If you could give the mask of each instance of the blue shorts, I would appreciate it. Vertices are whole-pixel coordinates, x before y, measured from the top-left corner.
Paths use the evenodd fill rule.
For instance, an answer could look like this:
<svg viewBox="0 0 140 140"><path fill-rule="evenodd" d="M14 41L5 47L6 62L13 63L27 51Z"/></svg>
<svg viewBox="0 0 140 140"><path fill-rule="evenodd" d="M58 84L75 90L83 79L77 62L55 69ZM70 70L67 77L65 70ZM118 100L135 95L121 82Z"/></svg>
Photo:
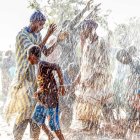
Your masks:
<svg viewBox="0 0 140 140"><path fill-rule="evenodd" d="M137 93L140 94L140 90L139 88Z"/></svg>
<svg viewBox="0 0 140 140"><path fill-rule="evenodd" d="M34 111L32 116L32 120L34 121L40 126L46 123L45 122L46 117L48 117L48 119L49 125L52 131L55 131L60 130L59 117L59 109L58 104L56 108L45 108L44 106L37 104Z"/></svg>

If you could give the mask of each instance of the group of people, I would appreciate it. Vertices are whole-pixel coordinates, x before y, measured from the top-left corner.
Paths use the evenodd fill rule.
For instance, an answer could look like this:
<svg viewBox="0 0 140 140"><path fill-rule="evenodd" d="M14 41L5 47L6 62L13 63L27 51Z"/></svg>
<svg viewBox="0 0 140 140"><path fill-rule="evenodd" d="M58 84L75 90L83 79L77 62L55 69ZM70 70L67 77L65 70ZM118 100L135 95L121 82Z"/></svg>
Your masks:
<svg viewBox="0 0 140 140"><path fill-rule="evenodd" d="M1 61L0 65L1 71L1 79L2 89L2 93L3 101L5 102L6 100L9 87L10 84L14 76L15 71L15 67L14 52L13 54L12 50L7 50L6 52L2 52L1 55Z"/></svg>
<svg viewBox="0 0 140 140"><path fill-rule="evenodd" d="M45 46L50 36L54 33L57 28L55 24L51 24L48 29L48 31L43 39L42 38L40 32L42 30L46 20L45 16L38 10L33 13L30 19L30 25L22 29L18 34L16 38L16 65L17 67L15 77L12 83L7 100L5 107L5 116L8 121L13 113L17 113L17 116L13 131L14 136L15 140L21 140L29 122L30 125L30 137L34 140L39 140L40 128L47 134L49 140L51 140L55 137L51 131L54 131L59 140L64 140L64 137L60 128L59 115L59 95L65 95L66 92L65 87L65 83L71 84L71 90L75 87L75 101L73 107L72 121L71 128L75 127L77 125L82 124L78 129L87 130L91 130L93 126L97 127L103 109L105 114L107 113L106 108L107 105L112 102L113 98L113 91L110 90L110 85L112 76L110 72L109 50L109 46L106 46L104 40L100 39L96 33L98 25L95 21L91 20L84 20L81 26L80 32L81 46L80 68L79 73L77 77L73 77L65 73L66 77L64 76L60 66L54 63L50 63L46 61L41 61L41 53L43 53L46 57L50 55L58 45L66 38L68 34L64 34L61 32L58 34L57 39L51 46ZM130 55L126 51L120 50L124 52L117 52L117 59L121 62L125 64L130 64L130 66L133 66L132 71L135 69L139 79L139 64L135 68ZM48 121L49 129L45 123L46 117ZM56 78L55 71L57 74L57 81ZM78 120L78 124L75 123L77 119ZM72 77L72 81L68 79Z"/></svg>
<svg viewBox="0 0 140 140"><path fill-rule="evenodd" d="M46 127L45 122L46 117L48 118L50 129L55 132L58 138L62 140L64 139L60 129L58 113L59 113L58 96L60 94L65 95L65 89L63 83L63 79L61 70L59 66L55 64L51 64L47 62L39 60L41 56L41 51L46 57L50 55L56 47L58 42L61 40L61 36L58 36L57 41L52 44L49 48L45 45L48 39L53 33L56 29L56 25L52 24L50 25L47 33L42 40L40 32L42 30L46 20L45 16L39 11L35 11L32 15L30 19L30 25L22 29L18 34L16 38L16 65L17 67L15 77L12 83L11 88L9 92L10 98L7 97L7 102L5 106L5 116L8 121L13 113L18 113L14 126L13 133L15 140L19 140L23 138L22 137L29 122L30 124L30 137L35 140L39 140L40 128L42 128L47 135L50 140L54 138L54 137L48 128ZM58 73L59 83L59 88L57 88L56 82L54 78L53 71L55 71ZM37 64L36 66L33 64ZM35 110L34 112L33 114L33 110ZM36 104L37 101L37 106Z"/></svg>

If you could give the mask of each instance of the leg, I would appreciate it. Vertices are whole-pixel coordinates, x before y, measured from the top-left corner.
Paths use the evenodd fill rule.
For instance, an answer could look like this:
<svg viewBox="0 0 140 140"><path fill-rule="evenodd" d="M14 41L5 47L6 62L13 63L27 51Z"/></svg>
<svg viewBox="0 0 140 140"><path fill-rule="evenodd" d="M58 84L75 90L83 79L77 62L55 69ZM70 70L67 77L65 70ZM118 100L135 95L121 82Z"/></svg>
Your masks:
<svg viewBox="0 0 140 140"><path fill-rule="evenodd" d="M59 140L65 140L63 135L61 131L62 130L58 130L56 131L55 132L55 133L57 136Z"/></svg>
<svg viewBox="0 0 140 140"><path fill-rule="evenodd" d="M18 124L15 124L13 130L14 139L17 140L21 140L25 131L26 128L28 124L29 120L25 119L27 120L25 120Z"/></svg>
<svg viewBox="0 0 140 140"><path fill-rule="evenodd" d="M53 140L54 138L53 134L51 132L44 123L43 125L41 125L42 130L48 135L48 140Z"/></svg>
<svg viewBox="0 0 140 140"><path fill-rule="evenodd" d="M39 140L40 128L36 123L32 121L32 118L30 121L30 138L33 140Z"/></svg>
<svg viewBox="0 0 140 140"><path fill-rule="evenodd" d="M132 108L130 112L130 115L128 119L128 128L132 130L130 131L133 131L133 124L136 119L137 110L134 108Z"/></svg>
<svg viewBox="0 0 140 140"><path fill-rule="evenodd" d="M59 110L58 106L55 108L49 108L48 111L48 117L49 125L52 131L54 131L57 136L59 140L64 140L64 137L62 133L61 133L59 121L59 117L58 113L59 115Z"/></svg>
<svg viewBox="0 0 140 140"><path fill-rule="evenodd" d="M97 130L98 128L98 121L85 120L87 121L83 122L83 123L85 127L83 130L86 131L90 131L94 129Z"/></svg>
<svg viewBox="0 0 140 140"><path fill-rule="evenodd" d="M35 140L38 140L39 138L40 131L40 127L42 128L44 132L48 135L49 139L50 140L54 139L53 138L53 135L52 134L49 130L45 124L45 120L47 115L47 111L45 107L41 105L37 105L33 114L31 124L32 124L31 127L32 125L31 130L31 135L32 133L31 137Z"/></svg>

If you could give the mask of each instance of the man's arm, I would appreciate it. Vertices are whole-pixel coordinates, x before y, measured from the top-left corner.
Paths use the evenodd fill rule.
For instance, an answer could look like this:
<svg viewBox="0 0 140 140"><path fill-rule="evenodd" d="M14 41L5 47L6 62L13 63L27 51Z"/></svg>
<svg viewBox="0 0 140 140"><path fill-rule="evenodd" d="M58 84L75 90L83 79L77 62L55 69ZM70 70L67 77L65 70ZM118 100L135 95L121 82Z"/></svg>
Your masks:
<svg viewBox="0 0 140 140"><path fill-rule="evenodd" d="M42 46L42 51L43 53L46 57L50 55L55 49L59 43L65 39L68 35L68 33L66 32L60 32L57 37L57 39L55 43L52 44L54 45L50 46L52 47L46 48L45 44L43 48Z"/></svg>
<svg viewBox="0 0 140 140"><path fill-rule="evenodd" d="M45 45L49 37L53 34L56 29L56 25L55 24L51 24L49 27L48 31L46 35L43 39L43 40L39 45L39 46L41 49L43 53L46 57L48 56L53 52L57 45L56 46L57 43L56 42L50 47L48 48L47 49Z"/></svg>
<svg viewBox="0 0 140 140"><path fill-rule="evenodd" d="M50 24L49 28L48 29L47 33L40 44L39 45L41 49L44 47L49 37L53 34L56 29L56 25L54 24Z"/></svg>
<svg viewBox="0 0 140 140"><path fill-rule="evenodd" d="M101 9L98 7L102 4L101 3L97 5L93 8L93 9L85 18L85 19L82 20L76 27L76 29L80 29L81 25L83 21L84 20L93 19L93 21L96 16L97 16L97 12Z"/></svg>
<svg viewBox="0 0 140 140"><path fill-rule="evenodd" d="M97 15L97 11L101 10L97 8L101 5L101 3L97 5L96 5L93 10L89 13L85 19L89 19L95 17Z"/></svg>
<svg viewBox="0 0 140 140"><path fill-rule="evenodd" d="M38 102L41 103L41 101L40 101L38 96L38 92L36 92L33 94L33 98Z"/></svg>
<svg viewBox="0 0 140 140"><path fill-rule="evenodd" d="M76 25L80 20L83 16L86 11L90 9L90 6L92 2L92 0L89 0L87 4L83 10L71 21L68 27L70 29Z"/></svg>
<svg viewBox="0 0 140 140"><path fill-rule="evenodd" d="M47 48L46 47L45 45L42 49L43 54L47 57L54 51L57 46L57 43L54 43L51 47Z"/></svg>
<svg viewBox="0 0 140 140"><path fill-rule="evenodd" d="M81 73L80 70L77 76L72 84L73 88L74 87L80 83L81 75Z"/></svg>
<svg viewBox="0 0 140 140"><path fill-rule="evenodd" d="M57 65L57 71L56 69L59 79L60 87L62 85L63 86L64 85L64 81L62 72L60 67Z"/></svg>
<svg viewBox="0 0 140 140"><path fill-rule="evenodd" d="M47 56L48 56L52 53L56 46L56 43L54 43L51 47L47 49L45 46L46 43L48 39L53 33L56 29L56 25L55 24L51 24L49 27L48 31L45 37L44 37L42 42L38 45L41 49L43 53ZM23 51L30 48L31 47L35 45L37 44L35 44L29 39L28 35L27 35L23 33L19 33L19 35L17 37L17 43L21 45L19 46L22 48L18 48L16 49L20 51L24 50Z"/></svg>
<svg viewBox="0 0 140 140"><path fill-rule="evenodd" d="M68 33L66 32L60 32L57 37L57 39L55 43L50 47L48 49L44 46L42 49L43 54L47 57L48 56L52 53L59 43L60 46L60 41L61 43L64 39L65 40L68 35Z"/></svg>
<svg viewBox="0 0 140 140"><path fill-rule="evenodd" d="M55 67L57 67L56 71L58 75L60 87L59 88L59 93L61 93L63 97L65 94L64 81L62 72L60 67L58 65Z"/></svg>

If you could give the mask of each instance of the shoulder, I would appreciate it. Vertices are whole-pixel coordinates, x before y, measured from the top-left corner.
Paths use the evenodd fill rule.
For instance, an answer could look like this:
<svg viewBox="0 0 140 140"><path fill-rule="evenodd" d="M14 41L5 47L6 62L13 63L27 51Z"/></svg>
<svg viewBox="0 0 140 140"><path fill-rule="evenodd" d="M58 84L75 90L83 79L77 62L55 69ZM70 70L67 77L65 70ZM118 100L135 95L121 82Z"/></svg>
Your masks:
<svg viewBox="0 0 140 140"><path fill-rule="evenodd" d="M44 68L47 67L45 68L50 68L54 70L59 69L60 68L58 64L54 63L50 63L45 61L42 61L39 63L40 67Z"/></svg>
<svg viewBox="0 0 140 140"><path fill-rule="evenodd" d="M48 65L47 64L47 62L45 61L40 61L39 63L39 67L42 66Z"/></svg>
<svg viewBox="0 0 140 140"><path fill-rule="evenodd" d="M20 30L17 35L16 38L19 39L22 37L28 37L28 33L25 28L24 28Z"/></svg>
<svg viewBox="0 0 140 140"><path fill-rule="evenodd" d="M41 67L45 66L43 67L53 65L53 63L50 63L46 61L40 61L39 64L39 66L43 66Z"/></svg>

